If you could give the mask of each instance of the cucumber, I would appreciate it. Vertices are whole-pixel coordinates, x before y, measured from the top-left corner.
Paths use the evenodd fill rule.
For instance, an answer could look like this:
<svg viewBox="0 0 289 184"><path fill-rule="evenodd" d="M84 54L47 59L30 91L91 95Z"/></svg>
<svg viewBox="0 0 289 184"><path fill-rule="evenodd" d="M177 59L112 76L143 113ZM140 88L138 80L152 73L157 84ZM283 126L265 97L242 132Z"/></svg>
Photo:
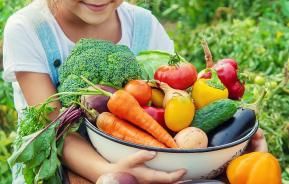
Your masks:
<svg viewBox="0 0 289 184"><path fill-rule="evenodd" d="M211 103L204 107L196 111L196 113L191 126L193 126L201 129L205 132L208 133L229 119L236 113L238 106L237 102L234 101L229 99L223 99Z"/></svg>

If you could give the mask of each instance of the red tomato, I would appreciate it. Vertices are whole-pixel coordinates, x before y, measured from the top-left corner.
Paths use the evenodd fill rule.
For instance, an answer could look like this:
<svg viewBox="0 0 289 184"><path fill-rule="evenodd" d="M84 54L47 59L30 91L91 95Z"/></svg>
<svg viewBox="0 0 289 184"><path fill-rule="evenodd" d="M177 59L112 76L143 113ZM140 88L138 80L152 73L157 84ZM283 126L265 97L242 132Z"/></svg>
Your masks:
<svg viewBox="0 0 289 184"><path fill-rule="evenodd" d="M131 80L126 84L124 89L132 95L138 101L141 106L147 105L147 104L150 100L152 95L152 91L151 87L147 84L147 82L140 80Z"/></svg>
<svg viewBox="0 0 289 184"><path fill-rule="evenodd" d="M192 86L196 80L197 78L197 71L195 67L191 63L185 62L180 62L179 64L175 65L165 65L158 68L154 75L155 79L166 83L173 88L183 90L188 88Z"/></svg>

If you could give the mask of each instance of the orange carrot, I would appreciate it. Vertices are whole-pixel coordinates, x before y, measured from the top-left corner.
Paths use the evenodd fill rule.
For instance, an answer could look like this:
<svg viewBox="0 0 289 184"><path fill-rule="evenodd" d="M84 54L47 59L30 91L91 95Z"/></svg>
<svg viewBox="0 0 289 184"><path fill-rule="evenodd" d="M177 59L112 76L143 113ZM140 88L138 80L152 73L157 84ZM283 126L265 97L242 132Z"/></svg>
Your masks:
<svg viewBox="0 0 289 184"><path fill-rule="evenodd" d="M97 124L98 128L106 133L122 140L134 143L148 146L165 148L165 146L150 135L147 133L120 119L111 113L107 112L103 112L98 116L97 120Z"/></svg>
<svg viewBox="0 0 289 184"><path fill-rule="evenodd" d="M155 138L162 143L171 148L177 148L176 142L174 140L170 134L158 123L148 114L144 111L144 109L140 106L135 98L127 92L123 90L119 90L115 92L115 93L111 95L107 105L110 112L122 119L126 120L130 122L140 128L148 132Z"/></svg>

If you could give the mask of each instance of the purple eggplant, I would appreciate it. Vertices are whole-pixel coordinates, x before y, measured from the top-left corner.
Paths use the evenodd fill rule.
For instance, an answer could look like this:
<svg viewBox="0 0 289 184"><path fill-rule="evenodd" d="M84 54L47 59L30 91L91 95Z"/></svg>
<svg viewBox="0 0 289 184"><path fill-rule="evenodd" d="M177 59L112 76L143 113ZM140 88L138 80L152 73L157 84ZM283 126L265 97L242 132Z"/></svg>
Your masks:
<svg viewBox="0 0 289 184"><path fill-rule="evenodd" d="M93 111L97 111L94 113L99 113L99 114L103 112L108 112L107 103L109 99L109 97L101 95L83 95L81 98L81 102L88 110ZM116 91L118 90L112 87L101 85L95 85L98 87L108 92L113 93ZM87 118L92 122L94 122L95 121L95 117L91 117L91 115L87 112L86 111ZM87 88L93 90L94 88L92 87Z"/></svg>
<svg viewBox="0 0 289 184"><path fill-rule="evenodd" d="M239 109L232 118L231 118L216 129L214 130L208 135L209 139L209 147L212 147L221 145L229 143L237 140L243 137L250 131L251 131L255 124L256 120L256 116L254 111L250 109Z"/></svg>

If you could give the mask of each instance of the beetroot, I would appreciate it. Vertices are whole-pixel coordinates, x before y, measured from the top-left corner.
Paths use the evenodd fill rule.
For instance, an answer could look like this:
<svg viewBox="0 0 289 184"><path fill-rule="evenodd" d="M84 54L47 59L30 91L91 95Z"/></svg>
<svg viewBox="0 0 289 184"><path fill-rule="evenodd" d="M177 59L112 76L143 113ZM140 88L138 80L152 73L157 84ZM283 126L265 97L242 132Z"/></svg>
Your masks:
<svg viewBox="0 0 289 184"><path fill-rule="evenodd" d="M97 184L138 184L138 183L137 179L133 176L127 173L123 172L119 172L117 173L110 173L100 176L96 183Z"/></svg>

